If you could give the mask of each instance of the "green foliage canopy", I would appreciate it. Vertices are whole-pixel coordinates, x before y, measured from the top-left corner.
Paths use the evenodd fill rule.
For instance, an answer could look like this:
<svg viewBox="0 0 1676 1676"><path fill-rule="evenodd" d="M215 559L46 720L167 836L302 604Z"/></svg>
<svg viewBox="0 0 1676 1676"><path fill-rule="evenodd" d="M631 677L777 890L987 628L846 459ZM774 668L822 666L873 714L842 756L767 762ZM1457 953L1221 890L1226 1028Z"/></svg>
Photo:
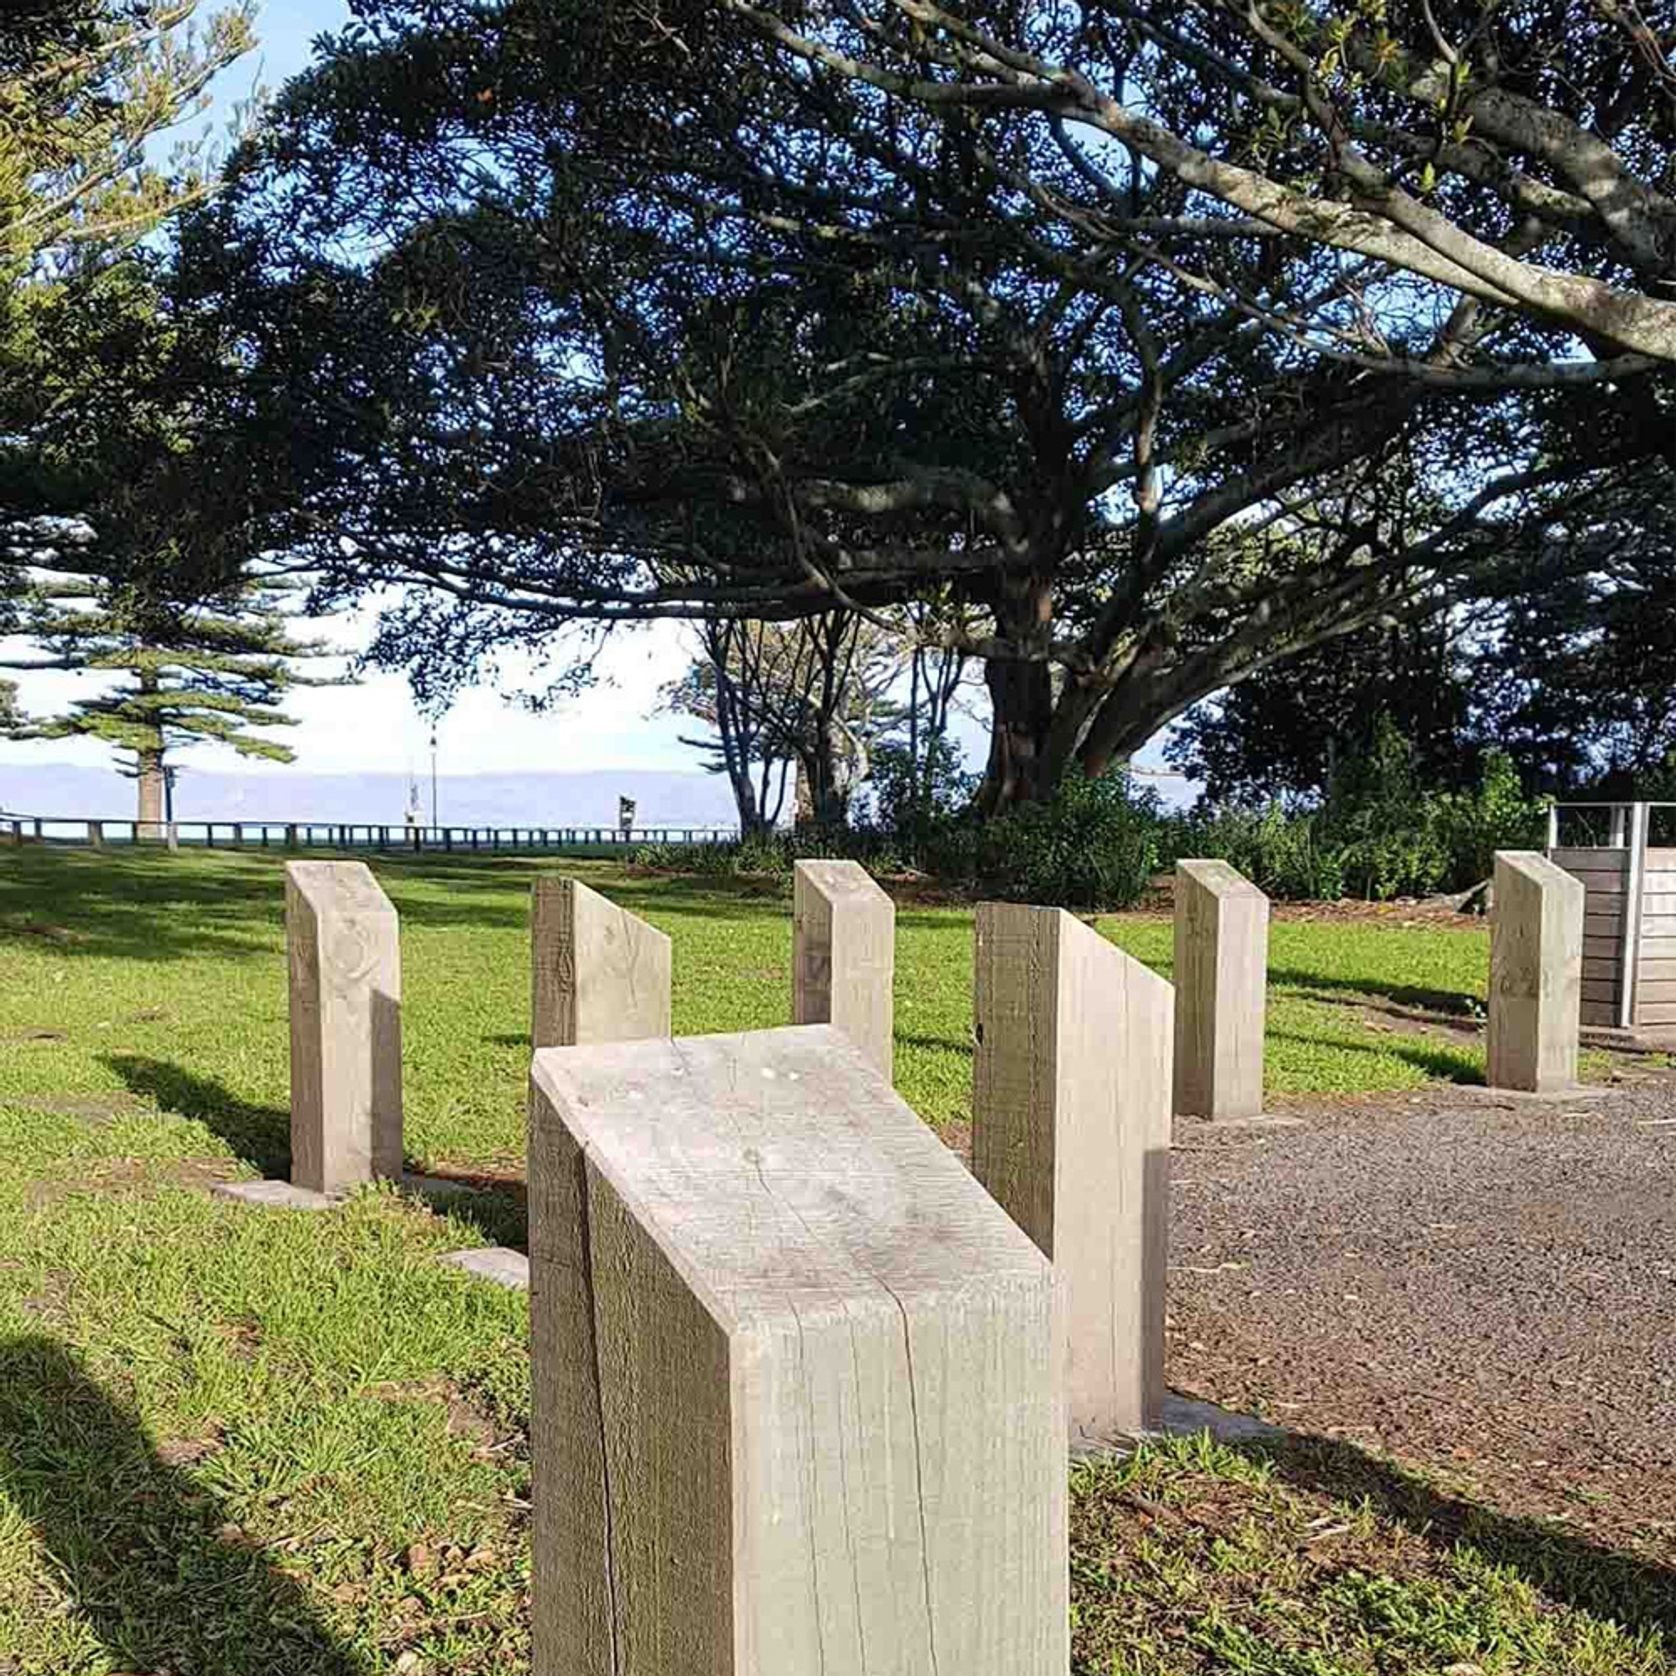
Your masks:
<svg viewBox="0 0 1676 1676"><path fill-rule="evenodd" d="M932 5L754 7L683 0L527 0L496 6L370 0L282 101L275 129L195 258L203 284L260 354L259 400L313 423L312 466L278 519L283 544L327 578L323 600L407 587L377 649L445 686L510 642L545 646L574 623L878 613L938 592L958 601L957 650L984 660L995 717L986 802L1044 797L1074 768L1096 776L1200 698L1342 635L1507 591L1562 555L1539 537L1669 448L1666 387L1635 356L1578 361L1571 326L1520 308L1511 293L1440 307L1437 282L1393 262L1347 265L1329 244L1222 203L1144 151L1070 138L1050 99L1012 97L1031 77L953 62L963 34L1101 54L1154 123L1260 148L1249 107L1224 79L1180 73L1146 8L968 6L958 28Z"/></svg>

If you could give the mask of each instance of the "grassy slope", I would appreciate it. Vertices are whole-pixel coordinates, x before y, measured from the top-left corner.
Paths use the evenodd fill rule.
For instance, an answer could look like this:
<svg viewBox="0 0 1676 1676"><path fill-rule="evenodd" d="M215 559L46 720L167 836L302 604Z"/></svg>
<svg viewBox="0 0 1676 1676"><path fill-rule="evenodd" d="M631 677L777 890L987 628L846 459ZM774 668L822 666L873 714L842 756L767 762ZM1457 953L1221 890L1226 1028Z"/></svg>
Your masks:
<svg viewBox="0 0 1676 1676"><path fill-rule="evenodd" d="M434 1252L485 1237L513 1208L454 1224L383 1190L323 1219L257 1212L208 1199L205 1179L281 1163L285 1144L285 1004L277 868L259 857L105 858L0 851L0 1674L204 1673L515 1672L527 1668L524 1301L431 1265ZM1663 1643L1619 1634L1571 1587L1540 1593L1478 1552L1426 1544L1400 1512L1289 1481L1241 1455L1181 1445L1077 1476L1079 1670L1332 1676L1382 1672L1668 1672ZM403 916L410 1151L419 1162L517 1164L527 1008L522 864L384 869ZM1277 1086L1403 1085L1426 1074L1431 1047L1362 1030L1354 1001L1367 992L1463 1002L1481 980L1483 938L1474 934L1277 926L1271 1058ZM786 1016L788 929L778 897L601 874L598 880L677 938L679 1031L774 1024ZM957 911L904 910L898 1004L899 1072L905 1093L935 1122L961 1116L969 1082L969 921ZM1114 933L1144 958L1165 960L1167 927L1125 919ZM1664 1621L1625 1595L1625 1618Z"/></svg>

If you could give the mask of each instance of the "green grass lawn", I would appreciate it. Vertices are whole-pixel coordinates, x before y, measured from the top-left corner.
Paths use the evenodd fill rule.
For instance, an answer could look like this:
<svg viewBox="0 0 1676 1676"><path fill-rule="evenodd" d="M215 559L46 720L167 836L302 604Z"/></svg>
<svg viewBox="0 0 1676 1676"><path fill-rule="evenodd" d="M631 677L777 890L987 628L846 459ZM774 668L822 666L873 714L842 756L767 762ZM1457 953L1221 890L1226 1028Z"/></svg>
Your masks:
<svg viewBox="0 0 1676 1676"><path fill-rule="evenodd" d="M424 1675L505 1676L527 1669L528 1365L524 1300L433 1264L436 1252L519 1231L515 1197L491 1194L452 1220L383 1188L323 1217L266 1212L210 1199L207 1181L282 1166L286 1148L286 1002L278 859L250 855L102 856L0 850L0 1676ZM1184 1443L1076 1474L1078 1672L1340 1676L1666 1674L1674 1619L1630 1589L1610 1597L1541 1579L1494 1533L1429 1541L1412 1513L1372 1487L1302 1482L1268 1459ZM402 915L408 1154L416 1165L488 1172L519 1168L527 1054L526 862L391 862L378 868ZM1481 1076L1474 1045L1375 1028L1408 1011L1466 1012L1482 988L1487 946L1481 932L1277 924L1269 1070L1275 1091L1410 1086L1432 1076ZM789 913L779 893L733 884L634 878L595 864L580 871L675 938L678 1032L781 1024L789 1008ZM934 1125L964 1118L970 1086L970 914L911 906L900 914L897 1069L903 1092ZM1168 969L1168 925L1125 917L1104 926L1125 948Z"/></svg>
<svg viewBox="0 0 1676 1676"><path fill-rule="evenodd" d="M209 1125L263 1167L282 1163L286 1143L287 1047L281 873L276 858L255 855L111 856L27 849L0 855L0 1029L10 1044L0 1063L0 1094L105 1096L127 1092ZM528 1059L527 892L533 864L523 861L415 862L392 858L378 868L402 918L408 1148L418 1164L521 1162L521 1104ZM1268 1078L1273 1093L1405 1088L1438 1076L1482 1082L1482 1050L1469 1040L1401 1033L1376 1005L1467 1014L1482 998L1488 955L1483 932L1278 922L1272 929ZM624 876L604 863L582 863L574 870L673 936L676 962L675 1027L679 1034L774 1026L790 1018L789 906L770 884ZM971 913L957 908L905 906L898 915L897 1079L904 1096L935 1126L967 1116L971 1076ZM1114 916L1101 926L1120 945L1166 974L1171 965L1171 926L1158 917Z"/></svg>

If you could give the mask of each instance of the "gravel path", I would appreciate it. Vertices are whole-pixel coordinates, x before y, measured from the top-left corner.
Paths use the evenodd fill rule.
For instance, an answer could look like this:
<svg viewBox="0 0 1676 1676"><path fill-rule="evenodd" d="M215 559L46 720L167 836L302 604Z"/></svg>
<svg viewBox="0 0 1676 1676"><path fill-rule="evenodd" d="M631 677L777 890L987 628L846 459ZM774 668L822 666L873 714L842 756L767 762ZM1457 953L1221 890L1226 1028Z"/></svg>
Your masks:
<svg viewBox="0 0 1676 1676"><path fill-rule="evenodd" d="M1664 1073L1586 1101L1534 1102L1465 1088L1345 1102L1291 1101L1276 1108L1301 1126L1240 1128L1177 1122L1168 1376L1177 1390L1422 1466L1465 1498L1504 1514L1564 1518L1569 1529L1666 1563L1676 1559L1676 1079Z"/></svg>

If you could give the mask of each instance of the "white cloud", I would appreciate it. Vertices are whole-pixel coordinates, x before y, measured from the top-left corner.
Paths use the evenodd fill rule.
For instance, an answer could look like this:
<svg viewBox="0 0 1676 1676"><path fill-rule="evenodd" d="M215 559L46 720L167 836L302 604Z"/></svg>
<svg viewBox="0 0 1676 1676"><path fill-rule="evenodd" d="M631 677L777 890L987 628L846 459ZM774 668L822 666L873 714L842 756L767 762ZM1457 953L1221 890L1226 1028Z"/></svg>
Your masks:
<svg viewBox="0 0 1676 1676"><path fill-rule="evenodd" d="M598 661L596 686L537 715L485 688L470 689L437 726L439 765L445 775L518 771L567 772L601 769L698 769L696 754L678 741L683 725L674 717L653 715L660 687L680 674L691 656L688 630L669 622L612 635ZM297 753L297 768L313 773L428 771L430 723L419 714L403 675L374 674L357 686L295 690L284 705L299 725L274 732ZM106 682L92 675L34 671L16 675L24 710L47 716L99 691ZM15 763L65 762L106 767L112 759L108 745L82 740L0 741L0 761ZM180 764L244 772L285 774L286 765L239 760L226 748L200 744L177 753ZM351 648L365 643L366 618L352 617L307 625L332 644ZM497 687L507 691L541 686L540 673L527 658L507 658ZM27 649L12 641L0 644L0 655Z"/></svg>

